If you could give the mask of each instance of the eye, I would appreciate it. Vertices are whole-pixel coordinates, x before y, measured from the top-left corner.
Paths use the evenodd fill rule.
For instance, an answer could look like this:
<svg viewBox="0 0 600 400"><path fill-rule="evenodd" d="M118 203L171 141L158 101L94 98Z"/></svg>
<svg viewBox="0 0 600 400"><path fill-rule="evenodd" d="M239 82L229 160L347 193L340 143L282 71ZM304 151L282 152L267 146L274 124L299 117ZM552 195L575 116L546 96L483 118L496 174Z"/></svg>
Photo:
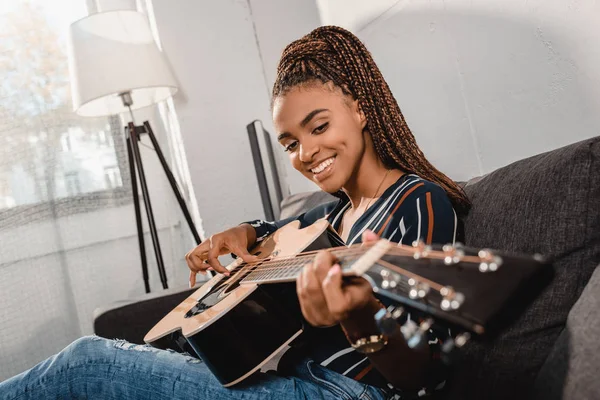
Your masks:
<svg viewBox="0 0 600 400"><path fill-rule="evenodd" d="M297 146L298 142L296 141L293 142L289 144L290 145L285 146L284 151L287 152L293 151Z"/></svg>
<svg viewBox="0 0 600 400"><path fill-rule="evenodd" d="M313 134L320 134L327 130L329 123L327 122L319 126L313 130Z"/></svg>

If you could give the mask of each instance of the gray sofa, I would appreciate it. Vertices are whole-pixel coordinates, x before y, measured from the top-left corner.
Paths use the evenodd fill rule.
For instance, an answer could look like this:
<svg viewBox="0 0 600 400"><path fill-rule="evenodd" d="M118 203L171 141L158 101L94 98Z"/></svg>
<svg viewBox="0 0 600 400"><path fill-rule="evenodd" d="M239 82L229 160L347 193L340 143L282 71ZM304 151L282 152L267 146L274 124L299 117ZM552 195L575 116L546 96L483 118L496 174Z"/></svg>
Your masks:
<svg viewBox="0 0 600 400"><path fill-rule="evenodd" d="M463 348L443 399L600 399L600 344L600 262L600 136L513 163L484 176L465 182L464 187L474 205L464 220L465 240L467 246L492 248L528 254L542 253L553 261L554 279L521 314L515 315L510 325L492 340L475 340ZM140 344L146 331L191 291L184 290L157 294L97 310L95 321L96 334L107 337L121 337ZM316 192L291 196L282 203L282 217L297 214L331 198L325 193Z"/></svg>

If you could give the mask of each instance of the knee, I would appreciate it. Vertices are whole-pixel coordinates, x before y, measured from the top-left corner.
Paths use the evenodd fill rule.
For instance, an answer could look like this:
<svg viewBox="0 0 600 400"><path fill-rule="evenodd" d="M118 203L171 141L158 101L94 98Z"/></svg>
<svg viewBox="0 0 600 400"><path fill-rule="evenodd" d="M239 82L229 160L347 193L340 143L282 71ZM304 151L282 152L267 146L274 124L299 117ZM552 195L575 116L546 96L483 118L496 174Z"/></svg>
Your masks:
<svg viewBox="0 0 600 400"><path fill-rule="evenodd" d="M80 338L79 338L74 341L64 349L63 353L65 353L71 360L85 357L90 358L94 354L98 353L100 349L108 346L111 341L97 336L85 336Z"/></svg>

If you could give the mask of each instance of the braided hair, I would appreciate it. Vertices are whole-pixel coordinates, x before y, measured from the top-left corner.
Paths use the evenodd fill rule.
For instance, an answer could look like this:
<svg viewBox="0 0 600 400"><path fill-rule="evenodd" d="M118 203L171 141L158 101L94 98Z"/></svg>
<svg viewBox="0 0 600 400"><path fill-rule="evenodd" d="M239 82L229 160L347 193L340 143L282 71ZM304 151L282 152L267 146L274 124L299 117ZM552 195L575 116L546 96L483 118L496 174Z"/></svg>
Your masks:
<svg viewBox="0 0 600 400"><path fill-rule="evenodd" d="M289 44L284 50L277 68L277 75L272 94L273 99L283 95L296 86L305 85L320 81L324 84L331 82L345 94L353 97L366 117L367 124L365 129L370 133L377 155L388 169L397 168L409 173L414 173L441 186L447 193L454 207L459 214L464 215L470 207L470 202L460 186L434 167L425 157L415 140L389 87L366 47L357 37L345 29L334 26L324 26L316 29L300 39Z"/></svg>

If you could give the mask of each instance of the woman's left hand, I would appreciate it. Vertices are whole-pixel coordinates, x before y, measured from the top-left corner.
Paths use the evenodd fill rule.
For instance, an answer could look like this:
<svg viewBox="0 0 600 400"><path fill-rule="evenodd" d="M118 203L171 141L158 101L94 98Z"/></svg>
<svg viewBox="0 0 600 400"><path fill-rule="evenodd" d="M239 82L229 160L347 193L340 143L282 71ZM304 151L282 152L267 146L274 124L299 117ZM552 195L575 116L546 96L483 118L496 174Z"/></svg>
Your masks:
<svg viewBox="0 0 600 400"><path fill-rule="evenodd" d="M331 253L324 251L319 251L313 262L306 265L297 280L297 293L304 318L313 326L331 326L345 321L351 318L356 314L360 314L361 310L372 310L373 304L377 304L372 287L365 279L356 277L348 281L342 281L342 274L340 265L336 263L335 257ZM372 231L367 231L363 236L363 243L377 241L378 237Z"/></svg>

